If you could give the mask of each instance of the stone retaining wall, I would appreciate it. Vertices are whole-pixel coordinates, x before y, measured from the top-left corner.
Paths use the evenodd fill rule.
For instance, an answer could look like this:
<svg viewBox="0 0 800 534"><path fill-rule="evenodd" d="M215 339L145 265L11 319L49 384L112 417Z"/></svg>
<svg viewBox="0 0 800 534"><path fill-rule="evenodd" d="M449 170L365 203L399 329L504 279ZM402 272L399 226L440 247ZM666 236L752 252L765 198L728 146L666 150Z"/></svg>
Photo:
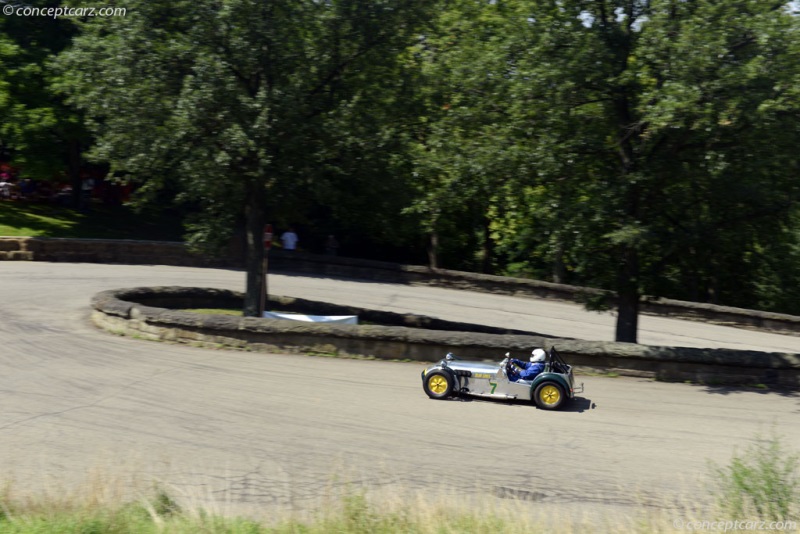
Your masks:
<svg viewBox="0 0 800 534"><path fill-rule="evenodd" d="M449 352L468 359L500 360L507 350L522 358L534 347L555 345L568 361L583 370L675 381L689 380L707 384L740 384L800 388L800 355L743 351L644 346L635 344L594 342L548 338L540 336L378 325L341 325L298 323L277 320L218 315L208 315L179 311L173 308L200 307L217 307L241 301L242 295L236 292L198 288L135 288L101 292L92 298L93 322L105 330L157 340L270 352L290 352L432 362Z"/></svg>
<svg viewBox="0 0 800 534"><path fill-rule="evenodd" d="M230 266L238 262L225 259L214 259L190 253L184 243L153 241L83 239L12 237L0 237L0 260L14 260L60 262L111 263L192 266L206 267L211 266Z"/></svg>
<svg viewBox="0 0 800 534"><path fill-rule="evenodd" d="M426 267L302 254L288 255L279 253L270 258L270 265L275 269L289 272L338 277L345 277L414 285L426 285L523 297L547 298L575 302L581 302L604 295L609 303L613 303L613 294L607 291L529 279L514 278L439 269L434 270ZM669 299L643 299L640 309L643 314L674 317L689 320L771 331L800 336L800 316Z"/></svg>
<svg viewBox="0 0 800 534"><path fill-rule="evenodd" d="M534 280L487 275L408 265L299 253L285 253L279 249L270 253L270 268L275 272L341 277L416 285L425 285L526 297L535 297L575 301L604 295L611 300L613 294L600 290ZM52 261L171 265L240 268L243 262L234 254L222 259L213 259L189 253L184 244L171 242L11 237L0 237L0 260ZM645 313L747 328L767 330L800 336L800 317L783 314L667 299L644 299L640 310Z"/></svg>

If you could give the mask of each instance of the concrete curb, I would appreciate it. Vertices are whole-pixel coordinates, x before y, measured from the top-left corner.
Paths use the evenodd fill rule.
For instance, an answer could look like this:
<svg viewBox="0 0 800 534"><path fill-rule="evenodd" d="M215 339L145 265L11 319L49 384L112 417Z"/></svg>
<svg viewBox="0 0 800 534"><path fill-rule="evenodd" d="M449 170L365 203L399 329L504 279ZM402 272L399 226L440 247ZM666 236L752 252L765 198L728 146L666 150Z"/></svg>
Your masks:
<svg viewBox="0 0 800 534"><path fill-rule="evenodd" d="M99 293L92 298L93 320L97 326L113 332L156 340L266 352L291 352L322 355L435 362L449 351L468 359L499 360L508 350L520 358L528 354L532 347L555 345L568 361L584 371L646 377L666 381L690 381L713 385L738 384L800 389L800 354L768 353L719 349L700 349L558 339L543 336L469 331L473 325L443 322L437 325L426 323L425 318L409 319L427 327L371 325L332 325L299 323L257 318L199 314L179 311L174 308L205 307L224 307L241 304L243 295L237 292L204 288L155 287L112 290ZM303 301L302 306L319 305L328 311L341 308L331 304ZM295 300L277 296L273 301L278 305ZM316 308L306 313L318 313Z"/></svg>

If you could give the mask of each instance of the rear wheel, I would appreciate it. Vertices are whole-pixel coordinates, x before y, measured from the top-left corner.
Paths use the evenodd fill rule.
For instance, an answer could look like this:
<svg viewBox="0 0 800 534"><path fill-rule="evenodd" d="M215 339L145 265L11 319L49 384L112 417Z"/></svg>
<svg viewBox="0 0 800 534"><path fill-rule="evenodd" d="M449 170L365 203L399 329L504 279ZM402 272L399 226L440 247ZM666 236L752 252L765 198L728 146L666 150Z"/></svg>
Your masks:
<svg viewBox="0 0 800 534"><path fill-rule="evenodd" d="M430 398L437 399L443 399L449 396L453 390L453 380L449 373L442 371L433 371L426 376L423 383L423 388L425 392Z"/></svg>
<svg viewBox="0 0 800 534"><path fill-rule="evenodd" d="M547 410L553 410L559 408L565 400L565 394L563 388L559 385L553 382L544 382L537 387L534 394L534 401L539 408Z"/></svg>

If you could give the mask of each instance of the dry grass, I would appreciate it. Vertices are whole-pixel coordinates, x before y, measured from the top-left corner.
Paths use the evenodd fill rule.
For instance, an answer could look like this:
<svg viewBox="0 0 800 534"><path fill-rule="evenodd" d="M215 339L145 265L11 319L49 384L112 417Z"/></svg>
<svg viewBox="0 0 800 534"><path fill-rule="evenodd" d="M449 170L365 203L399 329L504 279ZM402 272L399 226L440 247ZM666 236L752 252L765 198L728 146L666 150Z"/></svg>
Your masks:
<svg viewBox="0 0 800 534"><path fill-rule="evenodd" d="M292 498L272 508L250 504L246 511L232 498L140 479L108 476L108 468L92 471L84 483L71 490L53 487L33 493L19 490L12 481L0 485L0 534L66 533L169 533L330 534L471 534L496 533L519 534L589 532L615 534L734 530L733 524L724 527L725 522L755 520L788 522L771 527L771 531L796 532L800 516L797 499L797 458L774 437L747 451L747 461L735 453L728 468L711 467L708 474L710 486L719 489L702 502L688 497L681 503L630 490L630 500L623 506L604 505L599 495L597 504L552 502L548 497L509 492L488 494L477 486L473 488L412 489L388 483L383 487L367 487L342 481L355 480L344 475L332 476L315 501L299 504ZM747 466L747 483L760 480L784 489L789 484L791 493L760 492L756 494L740 486L742 465ZM729 508L735 494L748 496L752 506L747 510ZM293 492L292 480L286 480L287 488L275 488ZM770 517L770 510L779 512L780 517ZM738 530L760 530L752 525ZM786 503L786 507L767 506ZM199 488L187 483L184 488Z"/></svg>
<svg viewBox="0 0 800 534"><path fill-rule="evenodd" d="M663 510L641 505L619 508L578 507L489 495L461 495L402 489L394 487L369 491L356 485L332 485L313 509L264 512L259 519L232 515L229 503L208 504L208 497L201 495L189 495L177 488L151 484L136 490L137 497L132 498L129 484L94 475L80 490L69 492L55 490L34 495L16 492L12 484L6 484L0 494L0 532L18 534L45 532L118 533L240 533L368 534L401 533L432 534L506 533L510 534L595 532L604 533L659 533L674 532L673 521L677 518L687 521L702 517L697 509Z"/></svg>

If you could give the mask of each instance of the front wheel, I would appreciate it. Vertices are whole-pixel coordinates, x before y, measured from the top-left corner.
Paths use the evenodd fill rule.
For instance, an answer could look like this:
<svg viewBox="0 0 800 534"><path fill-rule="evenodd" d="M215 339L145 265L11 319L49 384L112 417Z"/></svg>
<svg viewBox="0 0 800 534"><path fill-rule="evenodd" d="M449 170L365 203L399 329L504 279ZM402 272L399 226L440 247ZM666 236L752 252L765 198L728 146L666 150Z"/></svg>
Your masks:
<svg viewBox="0 0 800 534"><path fill-rule="evenodd" d="M423 383L423 389L428 396L433 399L443 399L449 396L452 392L454 384L451 376L447 373L443 371L433 371L426 376Z"/></svg>
<svg viewBox="0 0 800 534"><path fill-rule="evenodd" d="M564 401L565 397L563 388L559 385L553 382L544 382L537 387L534 394L534 400L536 404L540 409L549 410L554 410L560 407Z"/></svg>

